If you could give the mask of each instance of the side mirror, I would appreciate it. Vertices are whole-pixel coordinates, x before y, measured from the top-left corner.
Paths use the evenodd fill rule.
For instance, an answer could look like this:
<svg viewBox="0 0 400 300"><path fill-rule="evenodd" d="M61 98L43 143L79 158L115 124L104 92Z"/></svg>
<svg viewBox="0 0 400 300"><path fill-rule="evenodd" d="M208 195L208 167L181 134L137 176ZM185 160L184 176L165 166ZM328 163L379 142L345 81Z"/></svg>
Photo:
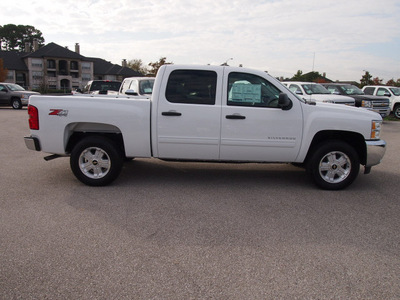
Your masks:
<svg viewBox="0 0 400 300"><path fill-rule="evenodd" d="M299 95L303 95L303 94L300 90L296 90L295 93L295 94Z"/></svg>
<svg viewBox="0 0 400 300"><path fill-rule="evenodd" d="M278 106L283 110L290 110L292 107L292 101L291 101L286 93L280 93L279 95Z"/></svg>
<svg viewBox="0 0 400 300"><path fill-rule="evenodd" d="M138 93L136 92L132 89L127 89L129 90L126 90L125 94L128 95L134 96L138 96Z"/></svg>
<svg viewBox="0 0 400 300"><path fill-rule="evenodd" d="M391 97L391 94L389 92L385 92L383 96L387 97Z"/></svg>

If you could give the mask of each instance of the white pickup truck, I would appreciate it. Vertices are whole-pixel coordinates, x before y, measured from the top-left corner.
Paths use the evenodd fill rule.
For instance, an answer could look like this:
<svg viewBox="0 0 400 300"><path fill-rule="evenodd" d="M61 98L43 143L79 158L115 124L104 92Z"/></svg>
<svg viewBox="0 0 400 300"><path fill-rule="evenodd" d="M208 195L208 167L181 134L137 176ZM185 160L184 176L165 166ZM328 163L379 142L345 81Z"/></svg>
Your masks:
<svg viewBox="0 0 400 300"><path fill-rule="evenodd" d="M28 109L30 130L30 136L24 138L28 149L50 153L46 160L61 156L70 156L70 166L76 177L86 185L99 186L109 184L118 177L125 159L154 157L165 160L223 162L258 162L291 163L305 167L316 184L323 189L342 189L352 183L359 173L360 165L365 165L365 173L369 173L372 166L380 163L386 149L386 142L380 139L382 117L377 113L353 107L323 103L307 103L265 72L225 66L193 66L165 65L158 71L151 99L125 98L65 96L31 96Z"/></svg>
<svg viewBox="0 0 400 300"><path fill-rule="evenodd" d="M388 97L390 102L390 108L396 118L400 119L400 89L399 87L389 86L364 86L362 90L366 95L381 96Z"/></svg>
<svg viewBox="0 0 400 300"><path fill-rule="evenodd" d="M331 94L324 86L318 83L310 82L283 82L283 84L289 88L292 92L301 97L307 101L330 103L342 104L351 106L355 106L355 102L354 98L347 96Z"/></svg>

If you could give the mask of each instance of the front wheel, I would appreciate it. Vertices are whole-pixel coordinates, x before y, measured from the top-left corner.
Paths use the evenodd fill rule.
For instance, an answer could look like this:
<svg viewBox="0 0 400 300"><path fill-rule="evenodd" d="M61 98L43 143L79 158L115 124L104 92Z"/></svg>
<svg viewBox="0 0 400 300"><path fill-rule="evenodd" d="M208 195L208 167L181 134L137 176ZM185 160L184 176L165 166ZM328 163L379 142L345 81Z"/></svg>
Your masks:
<svg viewBox="0 0 400 300"><path fill-rule="evenodd" d="M347 143L340 141L330 141L318 146L313 154L312 154L307 166L307 170L316 184L323 189L330 190L337 190L342 189L350 185L355 180L358 175L360 166L359 158L357 152Z"/></svg>
<svg viewBox="0 0 400 300"><path fill-rule="evenodd" d="M22 104L20 99L16 98L13 98L11 101L11 106L12 104L13 109L20 109L22 108Z"/></svg>
<svg viewBox="0 0 400 300"><path fill-rule="evenodd" d="M400 104L399 104L395 106L393 112L394 116L398 119L400 119Z"/></svg>
<svg viewBox="0 0 400 300"><path fill-rule="evenodd" d="M123 163L123 157L120 150L114 142L107 138L92 136L83 139L78 143L76 145L71 152L70 163L71 168L75 176L82 182L87 185L94 186L104 186L112 182L117 178L121 171Z"/></svg>

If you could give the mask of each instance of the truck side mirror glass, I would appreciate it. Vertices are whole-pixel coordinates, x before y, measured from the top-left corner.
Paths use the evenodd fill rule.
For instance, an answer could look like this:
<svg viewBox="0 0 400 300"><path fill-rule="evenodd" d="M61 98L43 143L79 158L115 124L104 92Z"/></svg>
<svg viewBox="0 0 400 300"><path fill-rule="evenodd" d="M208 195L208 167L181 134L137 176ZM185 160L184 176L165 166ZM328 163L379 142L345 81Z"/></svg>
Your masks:
<svg viewBox="0 0 400 300"><path fill-rule="evenodd" d="M129 90L126 90L125 94L127 95L138 96L138 93L136 92L132 89L127 89Z"/></svg>
<svg viewBox="0 0 400 300"><path fill-rule="evenodd" d="M291 101L286 93L280 93L279 96L278 104L281 109L282 107L282 110L290 110L292 107L292 101Z"/></svg>

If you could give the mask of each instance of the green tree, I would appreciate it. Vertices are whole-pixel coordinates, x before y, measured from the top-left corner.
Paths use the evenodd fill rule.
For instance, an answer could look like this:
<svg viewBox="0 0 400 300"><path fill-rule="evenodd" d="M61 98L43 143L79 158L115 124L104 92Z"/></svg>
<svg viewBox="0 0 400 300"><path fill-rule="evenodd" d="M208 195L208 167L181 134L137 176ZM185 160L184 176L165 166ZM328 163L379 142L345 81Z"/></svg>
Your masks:
<svg viewBox="0 0 400 300"><path fill-rule="evenodd" d="M373 84L376 85L382 85L382 83L383 79L378 78L380 77L375 77L373 80Z"/></svg>
<svg viewBox="0 0 400 300"><path fill-rule="evenodd" d="M146 75L148 72L147 66L142 63L144 62L140 59L131 59L127 64L127 66L133 70L138 72L144 75Z"/></svg>
<svg viewBox="0 0 400 300"><path fill-rule="evenodd" d="M25 43L29 43L31 51L33 48L33 41L37 40L39 46L44 45L44 39L41 31L32 26L28 25L22 25L8 24L0 27L0 34L1 50L5 50L8 51L13 50L17 50L21 52L25 50Z"/></svg>
<svg viewBox="0 0 400 300"><path fill-rule="evenodd" d="M5 67L4 69L3 59L0 58L0 82L4 82L5 81L7 77L8 71Z"/></svg>
<svg viewBox="0 0 400 300"><path fill-rule="evenodd" d="M365 71L365 73L362 77L360 81L360 86L361 88L367 85L371 85L373 84L372 75L367 71Z"/></svg>
<svg viewBox="0 0 400 300"><path fill-rule="evenodd" d="M152 76L156 76L157 73L160 67L165 64L173 64L172 62L168 62L166 61L167 59L166 57L162 57L156 62L151 62L147 65L151 68L150 69L148 74Z"/></svg>
<svg viewBox="0 0 400 300"><path fill-rule="evenodd" d="M301 70L298 70L296 74L293 76L291 80L296 81L302 81L302 77L303 73Z"/></svg>
<svg viewBox="0 0 400 300"><path fill-rule="evenodd" d="M389 80L386 84L388 86L393 86L400 87L400 79L396 79L398 80L396 82L393 78Z"/></svg>

